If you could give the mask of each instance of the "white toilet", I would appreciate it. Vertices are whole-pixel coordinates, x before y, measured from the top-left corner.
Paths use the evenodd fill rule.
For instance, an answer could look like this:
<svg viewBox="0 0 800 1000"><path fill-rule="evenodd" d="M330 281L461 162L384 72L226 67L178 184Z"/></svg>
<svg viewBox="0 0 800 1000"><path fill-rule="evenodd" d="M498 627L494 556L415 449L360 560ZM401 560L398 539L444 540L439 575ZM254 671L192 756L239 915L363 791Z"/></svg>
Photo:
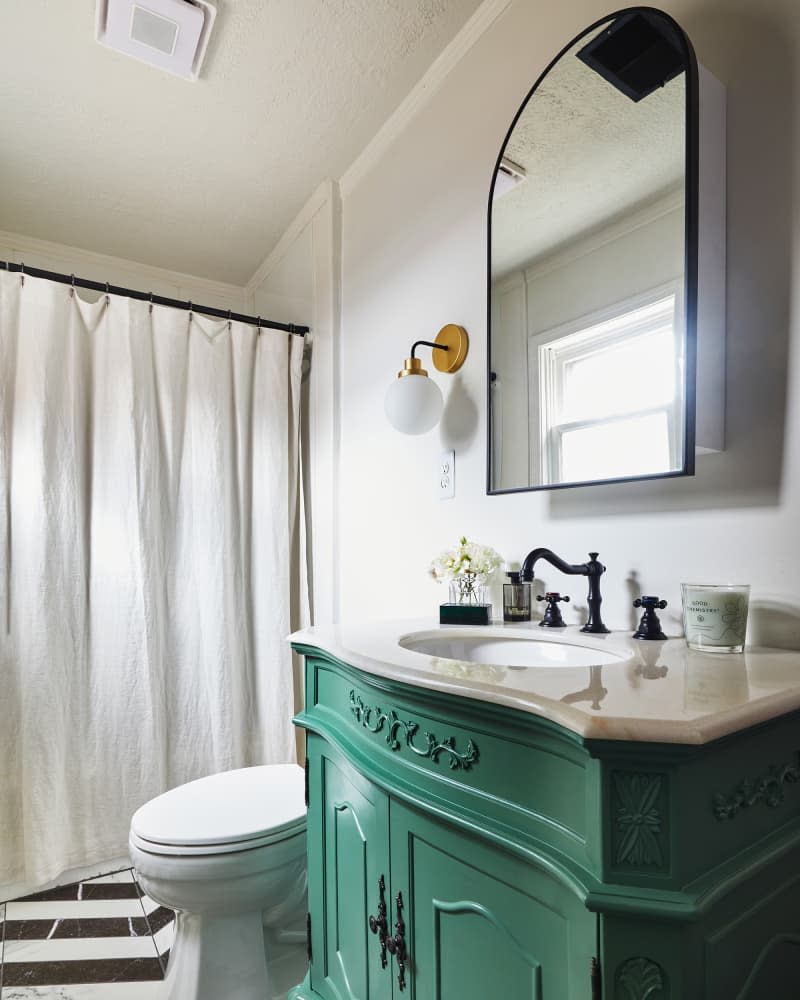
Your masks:
<svg viewBox="0 0 800 1000"><path fill-rule="evenodd" d="M129 841L130 855L143 891L155 901L176 911L175 937L169 958L165 996L170 1000L278 1000L305 975L306 867L306 816L303 769L294 764L251 767L209 776L173 789L142 806L132 817Z"/></svg>

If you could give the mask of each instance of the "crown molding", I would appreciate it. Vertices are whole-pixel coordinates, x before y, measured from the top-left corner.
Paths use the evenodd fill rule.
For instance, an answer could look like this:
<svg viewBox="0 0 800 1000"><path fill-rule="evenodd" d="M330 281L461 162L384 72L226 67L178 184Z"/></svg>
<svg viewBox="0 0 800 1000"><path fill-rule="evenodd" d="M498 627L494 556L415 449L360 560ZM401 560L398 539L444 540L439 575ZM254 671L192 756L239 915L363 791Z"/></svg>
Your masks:
<svg viewBox="0 0 800 1000"><path fill-rule="evenodd" d="M500 15L511 4L512 0L485 0L465 25L436 59L427 71L342 176L339 185L342 199L346 199L362 179L372 168L420 109L433 97L449 74Z"/></svg>

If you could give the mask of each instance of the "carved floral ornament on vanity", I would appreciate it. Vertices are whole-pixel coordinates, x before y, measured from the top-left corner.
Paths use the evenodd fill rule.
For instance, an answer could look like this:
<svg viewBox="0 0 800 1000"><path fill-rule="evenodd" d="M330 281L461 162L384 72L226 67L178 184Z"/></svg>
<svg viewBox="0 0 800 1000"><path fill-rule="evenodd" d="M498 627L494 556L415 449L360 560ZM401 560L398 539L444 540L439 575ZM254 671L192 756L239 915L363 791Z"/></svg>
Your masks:
<svg viewBox="0 0 800 1000"><path fill-rule="evenodd" d="M401 751L403 745L397 737L398 732L402 732L405 746L419 757L428 758L437 764L442 754L446 754L448 765L452 771L461 768L468 770L479 761L479 753L477 745L470 738L463 753L456 750L454 737L447 737L439 741L431 732L424 731L425 746L421 747L415 745L414 740L419 730L419 724L411 720L402 721L393 709L388 713L383 712L379 706L367 706L359 695L352 689L350 695L350 708L356 721L371 733L381 733L386 726L386 743L393 752Z"/></svg>
<svg viewBox="0 0 800 1000"><path fill-rule="evenodd" d="M663 775L616 772L613 777L613 785L615 828L615 842L614 859L616 864L635 867L652 866L662 868L665 862L666 846L662 843L665 809Z"/></svg>
<svg viewBox="0 0 800 1000"><path fill-rule="evenodd" d="M743 779L733 793L728 796L718 792L713 798L713 810L717 819L721 821L734 818L741 810L762 803L770 808L776 808L784 802L785 797L784 786L800 782L800 766L788 763L778 766L772 765L766 774L755 780ZM797 753L798 763L800 764L800 753Z"/></svg>
<svg viewBox="0 0 800 1000"><path fill-rule="evenodd" d="M663 970L658 964L647 958L637 957L626 961L618 968L616 978L615 1000L662 1000L666 995L666 977Z"/></svg>

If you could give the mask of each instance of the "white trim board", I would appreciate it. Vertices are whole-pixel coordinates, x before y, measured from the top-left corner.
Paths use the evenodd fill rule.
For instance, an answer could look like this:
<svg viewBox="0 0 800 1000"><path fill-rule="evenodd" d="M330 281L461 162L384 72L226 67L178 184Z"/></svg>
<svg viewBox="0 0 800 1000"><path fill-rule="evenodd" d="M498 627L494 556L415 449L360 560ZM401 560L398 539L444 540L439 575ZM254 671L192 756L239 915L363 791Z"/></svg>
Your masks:
<svg viewBox="0 0 800 1000"><path fill-rule="evenodd" d="M311 375L310 421L312 513L312 586L315 622L339 622L341 594L339 549L340 529L340 478L341 404L340 400L341 342L340 290L341 286L341 204L336 186L330 186L327 198L315 214L312 227L313 283L312 323L315 335Z"/></svg>
<svg viewBox="0 0 800 1000"><path fill-rule="evenodd" d="M273 249L262 262L245 285L245 294L251 298L258 288L267 278L303 230L326 204L335 202L336 183L329 179L320 184L289 225Z"/></svg>

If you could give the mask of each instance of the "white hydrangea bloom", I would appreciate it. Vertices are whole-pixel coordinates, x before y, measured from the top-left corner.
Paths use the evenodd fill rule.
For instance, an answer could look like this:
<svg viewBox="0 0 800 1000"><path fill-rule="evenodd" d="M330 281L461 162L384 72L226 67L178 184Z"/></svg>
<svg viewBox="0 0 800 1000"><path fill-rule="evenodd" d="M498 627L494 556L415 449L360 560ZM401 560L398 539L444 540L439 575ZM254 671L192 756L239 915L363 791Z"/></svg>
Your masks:
<svg viewBox="0 0 800 1000"><path fill-rule="evenodd" d="M439 582L455 580L461 577L470 576L476 584L486 585L503 563L502 557L491 547L468 541L466 537L462 537L457 547L444 551L432 560L430 570L432 576Z"/></svg>

